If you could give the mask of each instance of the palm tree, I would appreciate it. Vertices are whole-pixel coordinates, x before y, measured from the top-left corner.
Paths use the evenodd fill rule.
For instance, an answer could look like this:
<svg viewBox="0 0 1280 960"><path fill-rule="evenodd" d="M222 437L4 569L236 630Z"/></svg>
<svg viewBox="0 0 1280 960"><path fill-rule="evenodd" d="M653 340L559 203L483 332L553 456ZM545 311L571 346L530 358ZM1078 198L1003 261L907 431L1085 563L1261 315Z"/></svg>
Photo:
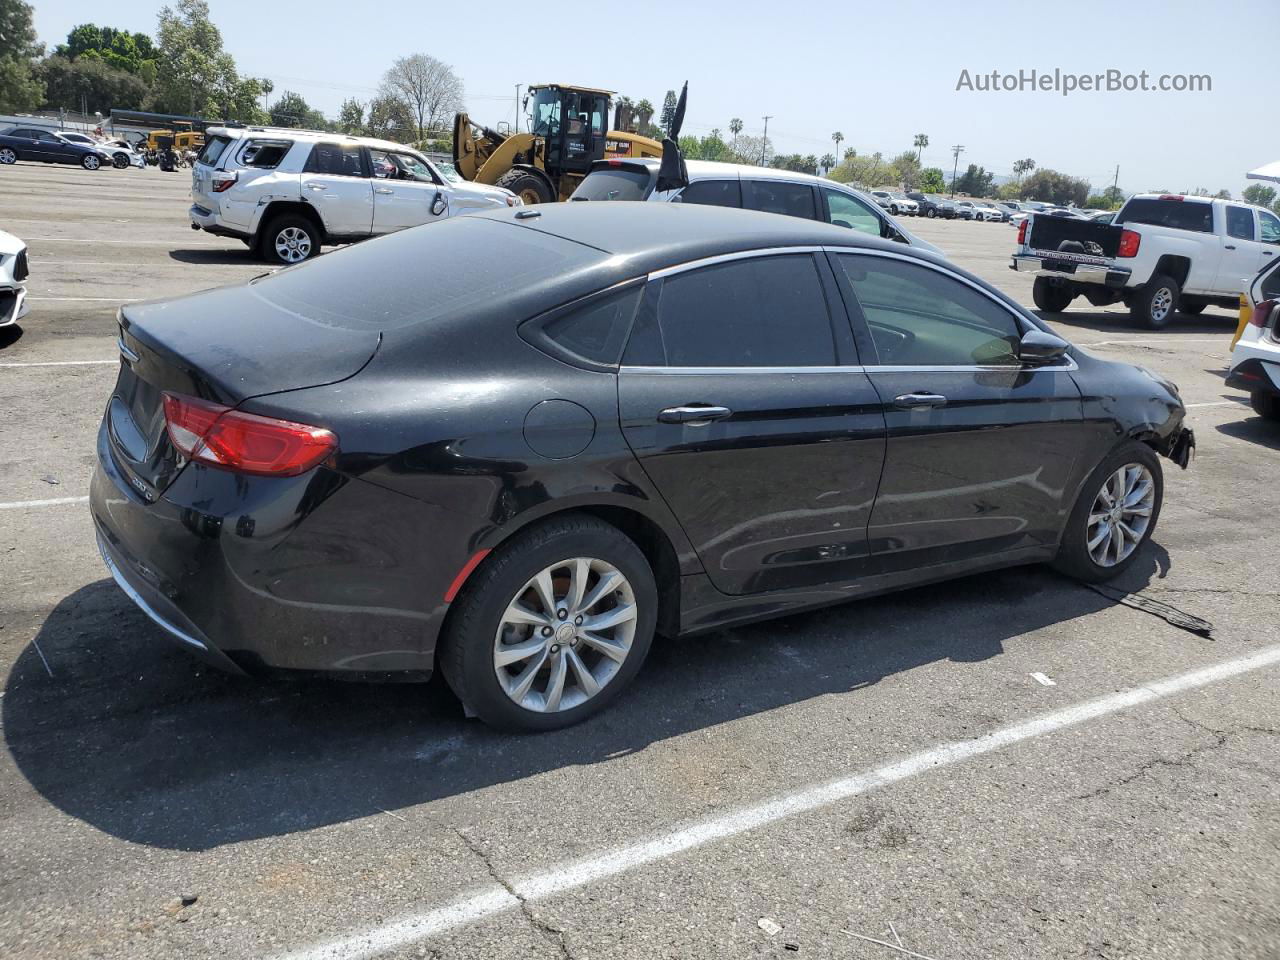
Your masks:
<svg viewBox="0 0 1280 960"><path fill-rule="evenodd" d="M826 153L821 160L821 164L825 171L829 172L836 165L836 157L830 153Z"/></svg>
<svg viewBox="0 0 1280 960"><path fill-rule="evenodd" d="M917 149L917 159L918 163L922 163L922 150L929 145L929 137L925 134L921 133L914 136L913 144Z"/></svg>
<svg viewBox="0 0 1280 960"><path fill-rule="evenodd" d="M839 153L840 143L845 139L842 132L837 131L832 134L831 138L835 144L835 151L838 156Z"/></svg>
<svg viewBox="0 0 1280 960"><path fill-rule="evenodd" d="M855 158L856 158L856 148L847 148L843 154L843 158L846 162Z"/></svg>
<svg viewBox="0 0 1280 960"><path fill-rule="evenodd" d="M1024 175L1032 171L1036 166L1035 161L1029 158L1015 161L1013 165L1013 171L1018 181L1020 181Z"/></svg>
<svg viewBox="0 0 1280 960"><path fill-rule="evenodd" d="M729 123L729 128L733 137L732 148L736 153L737 139L744 127L743 121L739 118L732 118Z"/></svg>
<svg viewBox="0 0 1280 960"><path fill-rule="evenodd" d="M816 174L820 161L816 155L808 155L803 158L804 172Z"/></svg>

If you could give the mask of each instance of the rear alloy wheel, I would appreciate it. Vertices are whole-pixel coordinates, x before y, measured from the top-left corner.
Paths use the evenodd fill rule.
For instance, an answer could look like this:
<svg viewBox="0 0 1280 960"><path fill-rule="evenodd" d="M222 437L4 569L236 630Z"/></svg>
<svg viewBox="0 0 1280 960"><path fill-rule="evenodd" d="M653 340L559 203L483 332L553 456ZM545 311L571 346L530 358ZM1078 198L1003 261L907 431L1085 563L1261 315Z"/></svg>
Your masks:
<svg viewBox="0 0 1280 960"><path fill-rule="evenodd" d="M1033 284L1033 301L1039 310L1049 313L1059 313L1065 310L1073 300L1075 295L1071 287L1064 283L1054 281L1048 277L1036 277Z"/></svg>
<svg viewBox="0 0 1280 960"><path fill-rule="evenodd" d="M1117 576L1133 562L1139 548L1151 535L1158 519L1163 497L1163 477L1158 457L1151 448L1137 441L1127 441L1096 468L1084 486L1069 519L1055 564L1063 571L1089 582L1100 582Z"/></svg>
<svg viewBox="0 0 1280 960"><path fill-rule="evenodd" d="M289 265L302 262L317 254L320 248L320 238L314 225L304 216L287 214L278 217L269 223L262 239L262 256L270 262Z"/></svg>
<svg viewBox="0 0 1280 960"><path fill-rule="evenodd" d="M1152 329L1162 329L1167 326L1171 318L1178 308L1180 296L1180 288L1176 280L1166 275L1156 275L1136 293L1132 300L1131 314L1135 320Z"/></svg>
<svg viewBox="0 0 1280 960"><path fill-rule="evenodd" d="M1255 413L1266 420L1280 421L1280 396L1259 391L1255 391L1250 394L1250 404Z"/></svg>
<svg viewBox="0 0 1280 960"><path fill-rule="evenodd" d="M452 610L440 654L440 664L451 687L469 712L494 725L513 729L549 730L574 724L606 706L634 678L647 654L655 627L657 595L652 573L640 549L616 528L590 517L571 516L535 528L501 548L475 572Z"/></svg>
<svg viewBox="0 0 1280 960"><path fill-rule="evenodd" d="M87 170L97 170L101 165L101 160L97 154L88 153L82 157L81 165Z"/></svg>
<svg viewBox="0 0 1280 960"><path fill-rule="evenodd" d="M6 148L0 148L0 164L9 165L16 163L17 159L16 153L13 149L5 147Z"/></svg>

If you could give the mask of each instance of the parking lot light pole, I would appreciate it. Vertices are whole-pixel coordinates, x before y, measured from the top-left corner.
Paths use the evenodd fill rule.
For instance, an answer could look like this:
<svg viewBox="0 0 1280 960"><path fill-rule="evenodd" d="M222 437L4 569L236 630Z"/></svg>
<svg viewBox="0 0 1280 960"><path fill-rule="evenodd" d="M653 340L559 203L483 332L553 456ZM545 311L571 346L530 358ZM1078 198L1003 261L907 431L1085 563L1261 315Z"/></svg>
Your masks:
<svg viewBox="0 0 1280 960"><path fill-rule="evenodd" d="M954 160L953 169L953 177L951 187L951 197L954 198L955 194L955 182L957 177L958 167L958 160L959 156L965 149L964 145L957 144L952 147Z"/></svg>
<svg viewBox="0 0 1280 960"><path fill-rule="evenodd" d="M763 166L765 165L767 149L767 130L768 122L772 117L774 115L767 115L763 117L764 125L764 132L762 140L761 158L760 165Z"/></svg>

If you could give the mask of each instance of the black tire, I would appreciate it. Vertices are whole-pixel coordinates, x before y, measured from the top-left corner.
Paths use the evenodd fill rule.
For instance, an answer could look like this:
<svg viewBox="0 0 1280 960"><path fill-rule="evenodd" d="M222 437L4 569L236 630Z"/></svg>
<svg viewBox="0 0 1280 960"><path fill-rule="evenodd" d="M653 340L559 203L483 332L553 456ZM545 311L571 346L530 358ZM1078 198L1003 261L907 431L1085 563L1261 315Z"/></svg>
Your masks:
<svg viewBox="0 0 1280 960"><path fill-rule="evenodd" d="M524 169L512 169L497 179L496 185L512 191L527 205L538 203L550 203L555 199L547 182L543 177Z"/></svg>
<svg viewBox="0 0 1280 960"><path fill-rule="evenodd" d="M1086 582L1097 583L1106 581L1122 574L1136 559L1156 528L1163 500L1163 476L1159 457L1148 445L1128 439L1120 445L1096 467L1084 484L1068 519L1053 565L1062 572ZM1104 566L1095 562L1088 548L1088 521L1089 513L1104 482L1126 464L1140 464L1149 470L1154 481L1155 497L1149 522L1136 546L1126 558L1111 566Z"/></svg>
<svg viewBox="0 0 1280 960"><path fill-rule="evenodd" d="M656 625L657 591L653 573L643 553L630 538L613 526L586 515L572 514L553 519L523 532L493 552L471 576L454 604L440 642L438 661L448 683L469 714L503 729L545 731L578 723L609 705L639 672L650 647ZM494 663L494 642L503 614L528 581L546 567L578 556L603 560L621 572L630 584L637 606L637 624L626 659L600 691L576 707L553 713L535 712L515 703L500 685Z"/></svg>
<svg viewBox="0 0 1280 960"><path fill-rule="evenodd" d="M935 209L931 208L926 210L926 217L931 218L935 218L937 214Z"/></svg>
<svg viewBox="0 0 1280 960"><path fill-rule="evenodd" d="M1255 413L1262 418L1274 421L1280 421L1280 396L1259 391L1255 391L1250 394L1250 404Z"/></svg>
<svg viewBox="0 0 1280 960"><path fill-rule="evenodd" d="M101 159L97 154L87 153L82 156L81 164L84 169L89 170L98 170L101 166Z"/></svg>
<svg viewBox="0 0 1280 960"><path fill-rule="evenodd" d="M1178 304L1178 312L1188 316L1198 316L1206 309L1207 303L1203 302L1187 301L1184 300Z"/></svg>
<svg viewBox="0 0 1280 960"><path fill-rule="evenodd" d="M1135 293L1132 299L1131 314L1135 322L1143 325L1150 329L1164 329L1179 308L1180 288L1176 280L1166 275L1156 275Z"/></svg>
<svg viewBox="0 0 1280 960"><path fill-rule="evenodd" d="M320 232L311 220L300 214L285 213L272 218L261 232L258 239L260 256L270 264L289 265L302 262L315 256L320 252L321 242ZM295 259L291 259L279 251L278 239L289 249L289 239L282 238L282 233L294 240L295 247L302 255ZM305 234L307 239L304 253L302 241L298 233Z"/></svg>
<svg viewBox="0 0 1280 960"><path fill-rule="evenodd" d="M1033 301L1039 310L1050 313L1059 313L1066 309L1074 298L1075 294L1071 287L1063 283L1056 283L1049 277L1036 277L1033 284Z"/></svg>
<svg viewBox="0 0 1280 960"><path fill-rule="evenodd" d="M129 165L129 159L124 153L118 153L113 155L112 164L117 169L126 169Z"/></svg>

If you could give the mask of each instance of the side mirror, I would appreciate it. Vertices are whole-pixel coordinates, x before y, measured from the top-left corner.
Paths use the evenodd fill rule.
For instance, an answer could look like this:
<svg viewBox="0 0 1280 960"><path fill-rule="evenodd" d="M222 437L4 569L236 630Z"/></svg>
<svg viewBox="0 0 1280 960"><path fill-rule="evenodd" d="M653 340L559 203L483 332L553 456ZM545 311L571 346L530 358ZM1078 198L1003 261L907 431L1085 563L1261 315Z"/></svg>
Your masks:
<svg viewBox="0 0 1280 960"><path fill-rule="evenodd" d="M1034 328L1024 333L1021 338L1018 351L1018 359L1027 365L1044 365L1060 360L1065 356L1070 346L1068 342L1052 334Z"/></svg>
<svg viewBox="0 0 1280 960"><path fill-rule="evenodd" d="M438 190L433 199L431 207L431 212L433 216L439 216L443 214L447 207L447 201L442 192Z"/></svg>

